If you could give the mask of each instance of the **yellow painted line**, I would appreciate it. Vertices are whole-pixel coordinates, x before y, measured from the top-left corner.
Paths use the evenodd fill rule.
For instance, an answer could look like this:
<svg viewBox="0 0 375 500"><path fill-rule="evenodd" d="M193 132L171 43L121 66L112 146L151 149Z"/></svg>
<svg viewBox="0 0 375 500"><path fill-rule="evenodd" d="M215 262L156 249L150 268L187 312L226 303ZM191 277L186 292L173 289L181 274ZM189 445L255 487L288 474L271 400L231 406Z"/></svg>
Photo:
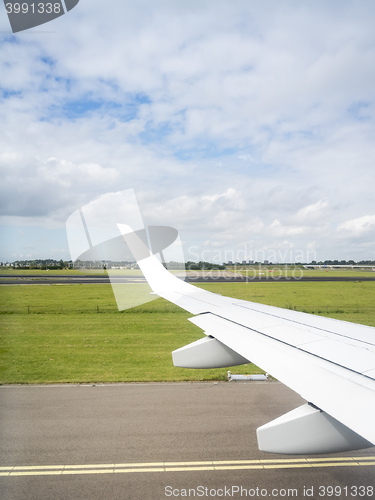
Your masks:
<svg viewBox="0 0 375 500"><path fill-rule="evenodd" d="M375 465L375 462L363 461L363 462L343 463L344 462L337 463L333 463L329 464L325 463L319 464L312 464L312 467L316 467L341 466L356 466L371 465Z"/></svg>
<svg viewBox="0 0 375 500"><path fill-rule="evenodd" d="M123 468L125 469L116 469L115 468L114 473L120 473L145 472L165 472L165 468L163 467L158 467L154 468L150 467L143 468L139 467L139 468L130 469Z"/></svg>
<svg viewBox="0 0 375 500"><path fill-rule="evenodd" d="M237 470L264 469L265 467L266 466L260 464L258 465L246 465L228 466L215 466L214 469L217 470Z"/></svg>
<svg viewBox="0 0 375 500"><path fill-rule="evenodd" d="M164 469L166 473L167 472L191 471L211 470L215 470L215 467L207 465L208 466L193 466L183 467L185 466L177 467L168 467Z"/></svg>
<svg viewBox="0 0 375 500"><path fill-rule="evenodd" d="M263 468L265 469L269 469L288 468L311 468L312 466L311 464L307 463L298 463L300 464L293 463L289 464L287 463L283 463L281 464L276 464L270 465L272 464L264 465L263 464Z"/></svg>
<svg viewBox="0 0 375 500"><path fill-rule="evenodd" d="M63 471L54 471L40 470L37 470L33 471L14 471L9 473L8 476L32 476L51 475L61 475Z"/></svg>
<svg viewBox="0 0 375 500"><path fill-rule="evenodd" d="M0 477L21 476L62 475L94 474L164 472L197 471L241 470L301 468L339 467L358 466L375 466L375 456L365 456L363 457L342 457L320 458L281 459L247 460L172 462L131 463L107 464L67 465L10 466L4 466L0 467Z"/></svg>
<svg viewBox="0 0 375 500"><path fill-rule="evenodd" d="M259 463L267 464L268 463L291 463L295 462L296 463L305 462L308 460L305 458L302 458L298 459L269 459L259 460Z"/></svg>
<svg viewBox="0 0 375 500"><path fill-rule="evenodd" d="M163 467L171 467L200 466L213 466L213 462L211 461L190 461L188 462L165 462L163 463Z"/></svg>
<svg viewBox="0 0 375 500"><path fill-rule="evenodd" d="M331 463L325 462L323 463L313 463L312 462L311 467L315 468L318 467L330 467L334 466L334 467L357 466L361 465L361 463L357 462L347 463L349 462L333 462ZM366 462L366 465L368 465L368 462Z"/></svg>
<svg viewBox="0 0 375 500"><path fill-rule="evenodd" d="M60 472L55 473L57 474L67 475L88 474L106 474L113 473L116 471L113 469L96 469L92 468L87 470L83 469L71 470L64 470Z"/></svg>
<svg viewBox="0 0 375 500"><path fill-rule="evenodd" d="M256 463L260 463L260 461L259 459L256 459L252 460L239 460L221 461L214 461L211 463L220 465L221 464L243 464Z"/></svg>
<svg viewBox="0 0 375 500"><path fill-rule="evenodd" d="M52 465L50 466L45 465L41 466L27 466L13 467L10 469L16 469L20 471L39 470L59 469L61 469L66 466L57 465L57 466Z"/></svg>
<svg viewBox="0 0 375 500"><path fill-rule="evenodd" d="M165 466L165 462L158 462L154 463L130 463L114 464L113 467L118 468L122 468L141 467L163 467Z"/></svg>
<svg viewBox="0 0 375 500"><path fill-rule="evenodd" d="M70 465L60 466L60 468L69 469L89 469L114 468L117 466L114 464L93 464L91 465ZM54 467L49 467L52 468Z"/></svg>
<svg viewBox="0 0 375 500"><path fill-rule="evenodd" d="M307 460L310 462L322 462L335 460L338 461L354 461L358 460L354 457L336 457L332 458L308 458ZM362 458L364 457L360 458L358 459L364 459ZM372 460L372 457L368 457L371 458Z"/></svg>

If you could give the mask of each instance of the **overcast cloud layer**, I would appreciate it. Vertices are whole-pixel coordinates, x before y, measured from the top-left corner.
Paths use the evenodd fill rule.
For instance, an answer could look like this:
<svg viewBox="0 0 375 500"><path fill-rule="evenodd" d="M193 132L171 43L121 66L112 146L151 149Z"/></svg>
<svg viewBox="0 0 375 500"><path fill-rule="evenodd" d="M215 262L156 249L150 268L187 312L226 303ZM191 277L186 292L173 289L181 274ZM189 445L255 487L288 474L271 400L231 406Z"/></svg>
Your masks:
<svg viewBox="0 0 375 500"><path fill-rule="evenodd" d="M374 124L375 86L375 4L372 0L302 1L209 0L205 1L141 0L134 2L82 0L75 9L55 21L15 36L11 34L3 3L0 7L0 116L1 219L3 240L0 250L0 260L44 258L70 259L65 236L65 221L73 211L103 193L134 188L146 223L172 225L180 231L186 259L222 260L264 257L273 260L375 259L375 128Z"/></svg>

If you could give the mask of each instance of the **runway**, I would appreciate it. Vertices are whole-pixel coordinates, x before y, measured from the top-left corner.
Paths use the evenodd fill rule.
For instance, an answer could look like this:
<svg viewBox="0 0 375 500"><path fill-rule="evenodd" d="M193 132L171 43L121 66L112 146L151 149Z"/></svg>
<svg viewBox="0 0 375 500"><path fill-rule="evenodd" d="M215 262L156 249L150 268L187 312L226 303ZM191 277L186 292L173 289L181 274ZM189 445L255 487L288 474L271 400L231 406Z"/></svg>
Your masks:
<svg viewBox="0 0 375 500"><path fill-rule="evenodd" d="M300 397L277 381L260 382L155 383L141 384L30 386L0 386L0 497L5 500L96 499L140 499L151 500L186 497L221 498L262 498L330 498L331 487L342 493L338 498L374 497L375 449L324 456L294 456L266 454L258 450L255 431L257 427L302 404Z"/></svg>
<svg viewBox="0 0 375 500"><path fill-rule="evenodd" d="M0 275L0 285L32 285L75 284L109 284L110 282L108 276L86 275L42 275ZM112 279L117 283L146 283L146 280L141 276L122 276Z"/></svg>
<svg viewBox="0 0 375 500"><path fill-rule="evenodd" d="M214 275L207 273L208 274L191 275L186 277L185 281L191 283L245 283L260 282L265 283L284 282L329 282L368 281L375 281L375 275L372 277L337 277L330 275L326 277L301 276L299 275L287 277L279 276L266 275L251 277L226 275L222 274ZM85 275L65 275L38 275L0 275L0 285L37 285L70 284L110 284L109 276ZM146 283L146 280L141 276L125 276L113 277L112 280L115 284Z"/></svg>

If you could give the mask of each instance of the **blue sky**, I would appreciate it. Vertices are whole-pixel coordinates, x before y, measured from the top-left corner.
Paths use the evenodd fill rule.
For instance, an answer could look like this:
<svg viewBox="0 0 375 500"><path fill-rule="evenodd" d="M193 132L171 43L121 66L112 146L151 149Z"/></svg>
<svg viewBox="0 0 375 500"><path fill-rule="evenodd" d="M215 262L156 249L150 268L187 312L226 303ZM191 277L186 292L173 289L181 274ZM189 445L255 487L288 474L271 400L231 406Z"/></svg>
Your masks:
<svg viewBox="0 0 375 500"><path fill-rule="evenodd" d="M39 28L12 36L4 7L0 4L0 110L1 228L0 261L40 258L70 259L64 222L73 211L101 194L134 188L146 224L174 225L180 232L186 259L204 256L205 260L226 260L227 256L252 258L257 254L277 261L288 255L290 260L375 259L375 209L374 194L375 158L374 92L375 86L375 37L373 26L375 7L373 0L317 2L225 0L178 2L171 0L130 2L82 0L71 12Z"/></svg>

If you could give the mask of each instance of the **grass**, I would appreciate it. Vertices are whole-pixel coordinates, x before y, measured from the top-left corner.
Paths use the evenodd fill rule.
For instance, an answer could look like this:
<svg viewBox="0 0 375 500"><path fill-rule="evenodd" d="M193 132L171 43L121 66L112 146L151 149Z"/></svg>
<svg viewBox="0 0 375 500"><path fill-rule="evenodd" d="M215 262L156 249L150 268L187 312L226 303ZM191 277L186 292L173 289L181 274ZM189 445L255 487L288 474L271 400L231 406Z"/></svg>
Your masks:
<svg viewBox="0 0 375 500"><path fill-rule="evenodd" d="M241 299L275 306L334 318L352 322L375 326L375 282L309 282L296 281L286 282L271 282L266 283L252 282L247 284L235 283L220 283L200 285L204 289Z"/></svg>
<svg viewBox="0 0 375 500"><path fill-rule="evenodd" d="M150 314L104 314L92 315L85 314L78 319L70 315L58 315L54 314L37 316L35 321L29 322L30 316L26 315L19 317L11 316L7 324L8 338L6 345L6 367L2 378L4 383L96 382L185 380L198 377L193 374L186 374L187 370L175 372L170 360L170 351L180 346L172 329L169 314L155 313L150 319ZM196 336L188 331L190 323L181 318L174 319L173 323L180 331L183 337L189 341L195 340ZM204 379L211 374L203 374ZM198 379L203 379L200 373Z"/></svg>
<svg viewBox="0 0 375 500"><path fill-rule="evenodd" d="M235 273L237 273L255 280L261 278L277 279L283 277L293 278L298 280L302 277L326 278L335 277L357 278L366 277L374 278L374 271L368 268L356 269L325 268L319 269L307 269L291 265L274 265L276 266L260 267L255 266L248 268L227 268Z"/></svg>
<svg viewBox="0 0 375 500"><path fill-rule="evenodd" d="M73 276L75 275L90 274L94 274L103 275L103 271L96 269L90 270L86 269L82 270L76 269L56 269L48 270L37 269L17 268L16 269L3 267L0 270L0 274L5 276L20 275L40 276L59 275L69 275Z"/></svg>
<svg viewBox="0 0 375 500"><path fill-rule="evenodd" d="M187 320L190 314L161 299L121 312L117 310L111 285L97 285L5 286L0 288L1 295L0 320L1 331L0 352L1 358L0 383L71 383L209 380L224 380L227 376L227 369L203 370L190 370L174 367L171 358L171 351L203 337L203 332ZM292 282L286 283L273 283L213 283L201 285L204 289L234 297L324 315L375 326L375 282L315 283ZM228 369L235 373L258 373L262 371L252 364Z"/></svg>

